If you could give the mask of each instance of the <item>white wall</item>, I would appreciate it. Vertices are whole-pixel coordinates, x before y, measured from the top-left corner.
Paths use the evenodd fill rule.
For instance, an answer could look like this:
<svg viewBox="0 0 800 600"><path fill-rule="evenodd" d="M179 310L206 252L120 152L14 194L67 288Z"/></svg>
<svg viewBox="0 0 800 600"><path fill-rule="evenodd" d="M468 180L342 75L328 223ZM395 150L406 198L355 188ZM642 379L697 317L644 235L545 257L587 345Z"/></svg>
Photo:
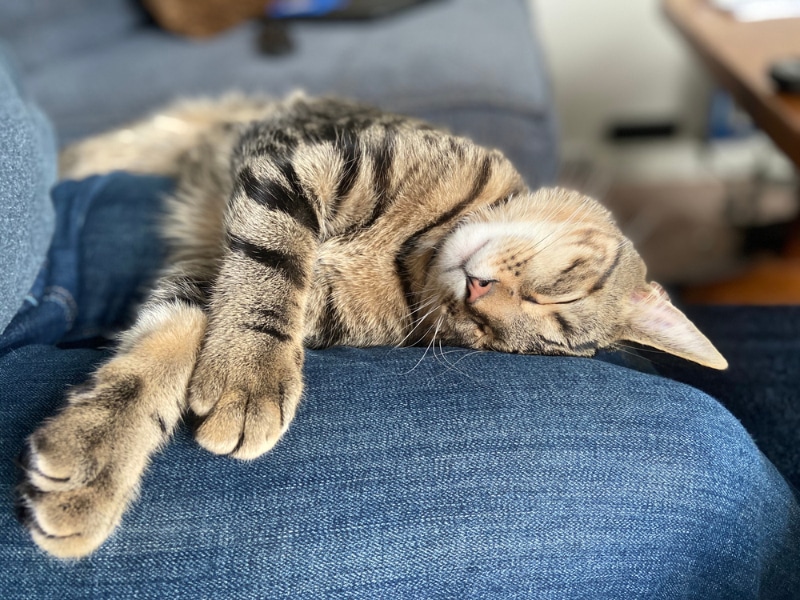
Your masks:
<svg viewBox="0 0 800 600"><path fill-rule="evenodd" d="M702 128L708 80L688 48L661 12L661 0L530 0L536 15L536 26L545 49L552 74L555 98L559 111L566 150L599 142L610 122L617 121L678 119L690 131Z"/></svg>

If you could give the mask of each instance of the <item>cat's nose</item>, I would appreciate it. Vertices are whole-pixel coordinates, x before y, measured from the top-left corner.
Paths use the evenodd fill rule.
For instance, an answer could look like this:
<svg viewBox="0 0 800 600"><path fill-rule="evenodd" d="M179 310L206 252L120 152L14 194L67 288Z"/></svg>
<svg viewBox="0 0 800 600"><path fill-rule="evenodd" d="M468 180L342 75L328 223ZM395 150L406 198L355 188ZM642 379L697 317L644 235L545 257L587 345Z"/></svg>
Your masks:
<svg viewBox="0 0 800 600"><path fill-rule="evenodd" d="M494 282L490 280L484 280L472 277L467 277L467 294L466 301L469 303L473 303L478 299L491 291Z"/></svg>

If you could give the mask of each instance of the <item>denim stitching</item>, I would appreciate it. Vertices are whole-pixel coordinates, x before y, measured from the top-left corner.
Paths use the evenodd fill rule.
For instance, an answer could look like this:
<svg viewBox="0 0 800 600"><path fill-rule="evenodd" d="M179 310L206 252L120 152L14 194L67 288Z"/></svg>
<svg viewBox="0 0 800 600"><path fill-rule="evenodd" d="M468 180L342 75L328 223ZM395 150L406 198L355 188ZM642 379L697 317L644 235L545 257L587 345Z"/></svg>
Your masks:
<svg viewBox="0 0 800 600"><path fill-rule="evenodd" d="M51 301L61 306L64 310L67 323L67 331L71 328L74 323L77 316L78 310L77 304L72 295L67 289L61 286L50 286L46 288L42 301Z"/></svg>

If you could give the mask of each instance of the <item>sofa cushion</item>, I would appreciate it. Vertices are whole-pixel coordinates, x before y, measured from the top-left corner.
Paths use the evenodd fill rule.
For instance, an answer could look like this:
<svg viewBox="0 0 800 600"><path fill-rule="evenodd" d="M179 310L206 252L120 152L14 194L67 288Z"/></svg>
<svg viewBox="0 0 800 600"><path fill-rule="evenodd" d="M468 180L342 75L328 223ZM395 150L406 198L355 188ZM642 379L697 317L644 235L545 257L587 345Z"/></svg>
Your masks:
<svg viewBox="0 0 800 600"><path fill-rule="evenodd" d="M555 173L555 139L547 81L541 54L531 30L531 18L523 0L487 3L482 0L443 0L422 5L389 18L363 22L293 22L288 25L295 49L289 56L271 57L257 51L260 23L251 22L203 43L185 39L145 25L123 31L119 13L112 24L117 33L110 39L41 58L42 49L16 38L12 40L27 71L27 84L54 121L62 143L110 128L180 96L217 94L234 89L282 95L298 87L313 94L330 93L360 99L386 108L435 120L482 143L503 148L533 185L549 181ZM61 25L59 36L84 35L87 23L68 20Z"/></svg>

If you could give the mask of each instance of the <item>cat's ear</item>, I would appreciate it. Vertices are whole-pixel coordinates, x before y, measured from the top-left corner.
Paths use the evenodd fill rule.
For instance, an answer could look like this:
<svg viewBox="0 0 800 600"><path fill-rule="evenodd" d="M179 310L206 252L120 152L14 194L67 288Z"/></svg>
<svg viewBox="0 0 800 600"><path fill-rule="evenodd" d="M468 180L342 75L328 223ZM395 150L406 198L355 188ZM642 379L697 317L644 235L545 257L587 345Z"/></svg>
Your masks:
<svg viewBox="0 0 800 600"><path fill-rule="evenodd" d="M673 306L660 284L653 282L646 288L634 292L629 299L629 313L627 330L623 332L622 339L646 345L714 369L727 369L728 363L712 344L688 319L683 313Z"/></svg>

